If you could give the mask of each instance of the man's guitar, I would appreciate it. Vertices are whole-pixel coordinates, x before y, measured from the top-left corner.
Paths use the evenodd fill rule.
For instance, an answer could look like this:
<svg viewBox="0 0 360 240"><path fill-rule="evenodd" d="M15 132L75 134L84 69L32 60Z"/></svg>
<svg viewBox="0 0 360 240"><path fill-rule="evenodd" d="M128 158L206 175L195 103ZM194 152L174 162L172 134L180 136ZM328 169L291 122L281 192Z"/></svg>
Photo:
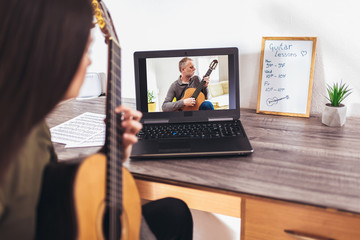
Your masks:
<svg viewBox="0 0 360 240"><path fill-rule="evenodd" d="M189 88L186 90L182 99L191 98L195 98L196 102L194 106L185 106L181 109L184 111L194 111L199 110L200 105L205 101L205 96L201 91L206 83L207 82L203 79L200 83L200 85L196 88ZM217 60L213 60L210 64L208 70L204 76L204 78L210 76L211 72L217 67L218 62Z"/></svg>
<svg viewBox="0 0 360 240"><path fill-rule="evenodd" d="M108 48L108 76L107 97L105 154L99 153L82 160L48 166L44 175L43 193L40 200L37 235L37 239L87 239L134 240L139 239L141 219L141 206L139 194L134 180L128 170L123 167L122 162L123 149L121 135L121 116L115 114L114 109L121 104L121 89L120 85L121 75L121 51L109 12L102 1L92 0L93 9L99 25L105 37Z"/></svg>

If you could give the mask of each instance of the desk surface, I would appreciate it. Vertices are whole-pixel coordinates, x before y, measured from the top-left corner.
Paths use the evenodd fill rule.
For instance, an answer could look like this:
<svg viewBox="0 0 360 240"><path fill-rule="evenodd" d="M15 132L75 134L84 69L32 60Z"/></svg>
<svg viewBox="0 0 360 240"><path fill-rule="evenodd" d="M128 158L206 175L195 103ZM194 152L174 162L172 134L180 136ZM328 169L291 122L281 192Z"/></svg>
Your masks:
<svg viewBox="0 0 360 240"><path fill-rule="evenodd" d="M255 110L241 109L241 119L255 152L249 156L192 158L188 159L144 160L129 161L126 165L136 178L155 181L174 183L184 186L203 187L221 191L251 195L289 201L352 212L360 214L360 118L348 118L345 126L338 128L333 128L322 125L319 116L313 116L309 118L290 117L256 114ZM104 113L104 98L88 100L76 101L72 100L61 104L48 116L47 121L51 128L84 112ZM67 159L96 152L99 148L64 149L62 144L54 144L60 160ZM125 104L134 106L129 100Z"/></svg>

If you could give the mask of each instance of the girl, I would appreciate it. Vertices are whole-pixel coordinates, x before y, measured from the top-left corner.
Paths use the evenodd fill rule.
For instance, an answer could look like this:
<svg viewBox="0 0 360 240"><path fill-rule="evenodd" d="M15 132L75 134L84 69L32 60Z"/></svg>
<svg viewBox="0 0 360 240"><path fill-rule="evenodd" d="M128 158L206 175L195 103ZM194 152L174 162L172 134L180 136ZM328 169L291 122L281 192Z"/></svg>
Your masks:
<svg viewBox="0 0 360 240"><path fill-rule="evenodd" d="M46 164L57 159L52 145L49 131L44 120L46 116L60 101L77 96L86 73L87 68L91 62L87 53L91 41L90 32L92 25L93 14L89 0L12 0L3 2L0 11L0 110L1 114L0 139L0 239L33 239L35 235L36 209L39 197L43 171ZM143 205L143 215L152 231L142 235L145 239L153 234L159 239L192 239L192 220L190 212L185 203L176 199L163 199ZM122 126L124 128L123 141L125 160L129 155L132 144L137 142L136 134L142 127L140 121L141 113L120 105L115 111L124 115Z"/></svg>

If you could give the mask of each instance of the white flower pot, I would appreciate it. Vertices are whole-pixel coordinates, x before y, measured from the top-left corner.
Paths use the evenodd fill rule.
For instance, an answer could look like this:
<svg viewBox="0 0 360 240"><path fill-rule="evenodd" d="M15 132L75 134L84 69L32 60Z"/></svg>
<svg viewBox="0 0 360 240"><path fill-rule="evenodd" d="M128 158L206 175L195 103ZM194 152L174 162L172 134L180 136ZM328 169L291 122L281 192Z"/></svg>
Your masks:
<svg viewBox="0 0 360 240"><path fill-rule="evenodd" d="M329 104L326 104L324 110L322 114L322 123L328 126L342 126L345 124L346 118L346 109L347 109L345 105L341 104L337 107L335 107Z"/></svg>

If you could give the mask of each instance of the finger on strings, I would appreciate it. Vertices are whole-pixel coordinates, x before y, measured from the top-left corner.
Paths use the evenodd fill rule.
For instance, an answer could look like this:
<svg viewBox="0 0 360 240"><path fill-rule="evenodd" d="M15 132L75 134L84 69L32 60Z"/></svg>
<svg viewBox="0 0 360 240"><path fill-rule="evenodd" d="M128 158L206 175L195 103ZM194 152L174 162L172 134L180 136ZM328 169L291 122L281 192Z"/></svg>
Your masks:
<svg viewBox="0 0 360 240"><path fill-rule="evenodd" d="M135 135L136 134L142 129L142 124L140 122L136 121L131 121L127 120L129 121L123 121L122 124L123 129L124 127L124 132L130 133Z"/></svg>
<svg viewBox="0 0 360 240"><path fill-rule="evenodd" d="M130 108L124 105L120 105L116 107L115 110L116 113L122 113L120 112L130 111Z"/></svg>
<svg viewBox="0 0 360 240"><path fill-rule="evenodd" d="M123 113L123 118L126 120L132 120L139 121L141 119L142 115L142 113L138 111L134 110L131 110Z"/></svg>
<svg viewBox="0 0 360 240"><path fill-rule="evenodd" d="M126 146L133 144L135 144L137 141L138 143L138 139L135 135L127 133L124 133L123 136L123 145Z"/></svg>
<svg viewBox="0 0 360 240"><path fill-rule="evenodd" d="M133 119L137 121L139 121L141 119L142 115L142 113L136 110L133 110L125 106L121 105L115 109L116 114L117 113L118 113L122 114L121 118L123 119L121 120Z"/></svg>

